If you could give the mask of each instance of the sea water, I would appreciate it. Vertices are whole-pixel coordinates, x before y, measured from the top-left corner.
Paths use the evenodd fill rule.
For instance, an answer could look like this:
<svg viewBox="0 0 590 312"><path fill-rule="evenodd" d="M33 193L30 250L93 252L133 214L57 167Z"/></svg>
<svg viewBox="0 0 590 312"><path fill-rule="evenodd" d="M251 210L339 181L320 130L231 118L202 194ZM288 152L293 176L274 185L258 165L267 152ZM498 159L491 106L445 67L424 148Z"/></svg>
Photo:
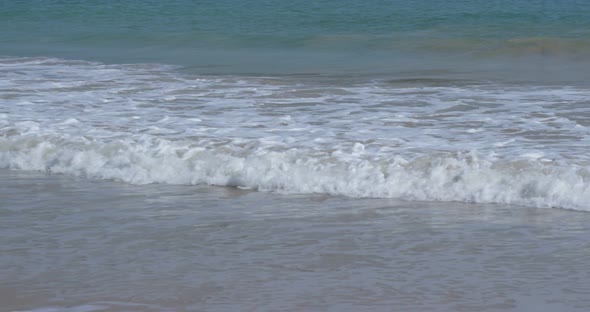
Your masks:
<svg viewBox="0 0 590 312"><path fill-rule="evenodd" d="M118 180L134 184L164 183L169 184L230 186L285 193L317 193L355 197L379 197L411 200L517 204L530 206L590 210L589 133L588 88L577 86L540 86L419 79L379 80L342 77L288 76L206 76L178 73L166 65L113 65L37 57L2 58L2 110L0 114L0 166L4 168L44 171L93 178Z"/></svg>
<svg viewBox="0 0 590 312"><path fill-rule="evenodd" d="M61 312L178 311L578 311L587 311L590 304L590 272L587 259L590 255L590 213L561 209L544 209L502 205L431 202L409 202L390 199L354 199L333 196L293 194L279 195L235 188L159 184L139 185L30 171L0 170L0 197L3 201L0 213L0 302L3 311Z"/></svg>
<svg viewBox="0 0 590 312"><path fill-rule="evenodd" d="M242 214L257 216L254 228L240 248L249 250L268 239L265 227L292 225L277 221L284 213L287 221L310 214L337 214L341 205L362 215L374 205L407 216L400 219L374 217L354 233L384 238L382 229L399 227L406 218L433 218L436 225L458 227L456 218L473 218L482 211L498 209L491 219L464 231L475 238L457 241L461 245L492 243L477 235L479 229L505 231L493 225L499 220L514 218L508 232L531 225L522 213L565 214L564 233L551 232L550 239L580 238L565 249L563 263L589 272L574 248L588 248L582 242L587 233L575 224L590 208L590 7L582 1L255 1L114 1L86 2L4 1L0 3L0 158L3 224L3 287L32 296L42 292L50 299L10 305L11 309L48 307L52 299L61 308L91 309L101 299L130 304L134 296L147 296L146 278L157 280L151 264L124 264L96 254L110 253L126 244L141 244L141 235L151 233L135 217L157 226L162 219L141 219L142 213L184 215L180 222L162 223L165 229L208 226L208 211L221 208L233 220ZM239 275L231 265L227 276L259 286L262 293L249 307L294 310L351 304L365 306L363 287L351 292L354 302L344 300L348 295L309 299L286 285L279 297L293 300L284 307L257 278ZM73 264L72 279L83 276L84 264L76 256L94 262L92 280L112 268L116 272L147 269L128 280L104 279L95 287L69 284L52 271ZM401 310L456 309L462 301L450 295L446 305L412 292L383 295L376 304L386 310L397 301L410 304ZM163 231L171 244L189 244L186 254L172 249L168 269L180 266L200 273L223 267L201 267L210 257L188 260L200 243ZM77 256L66 250L71 238L84 235L97 209L106 215L100 230L114 239L83 247ZM340 273L327 270L309 281L373 283L374 262L342 256L350 265L362 268L355 282ZM355 239L345 225L335 229L325 217L306 217L297 236L308 230ZM230 291L218 296L205 308L231 309L253 293ZM175 285L175 275L167 270L153 287L163 291L167 282L192 295L201 292L180 287L198 282L193 278ZM558 289L588 289L588 282L568 271L558 283ZM185 309L172 290L154 303L162 308ZM270 255L265 261L253 263L248 268L284 268L286 264ZM520 309L521 292L513 298L499 296L504 308ZM460 252L451 248L445 256L467 266L469 261L487 256L452 257ZM516 239L516 246L539 243L531 231ZM266 250L272 254L280 253L288 243L288 234ZM37 245L34 233L54 233L60 237ZM401 245L418 238L437 243L416 233L395 240ZM48 253L53 246L61 251L50 257L29 258L32 252ZM427 288L441 272L432 275L413 286ZM308 249L320 261L323 245L319 242ZM544 257L534 271L551 267L552 259ZM378 255L385 262L397 261L393 251ZM124 238L128 227L136 226L139 237ZM570 309L588 308L575 295ZM385 282L368 291L382 291L392 284ZM222 192L244 192L248 196L228 197ZM118 297L118 286L134 289ZM567 291L557 292L555 301L565 300ZM534 248L527 255L534 257L546 251ZM540 230L554 229L553 217ZM213 283L227 291L229 281ZM186 192L199 194L188 204ZM306 262L299 250L293 261ZM480 308L487 300L468 301ZM276 279L282 270L277 269L267 278ZM483 296L483 289L476 290L468 296ZM407 269L416 274L422 269L412 265ZM366 241L359 245L386 248ZM459 274L450 279L468 283ZM529 292L541 299L546 292ZM311 204L318 196L329 200ZM424 257L433 253L428 248L421 251ZM36 282L45 285L28 292ZM127 306L112 309L149 309ZM320 233L310 240L323 241ZM533 277L524 274L524 285ZM260 215L256 202L266 210ZM292 282L306 274L291 276Z"/></svg>

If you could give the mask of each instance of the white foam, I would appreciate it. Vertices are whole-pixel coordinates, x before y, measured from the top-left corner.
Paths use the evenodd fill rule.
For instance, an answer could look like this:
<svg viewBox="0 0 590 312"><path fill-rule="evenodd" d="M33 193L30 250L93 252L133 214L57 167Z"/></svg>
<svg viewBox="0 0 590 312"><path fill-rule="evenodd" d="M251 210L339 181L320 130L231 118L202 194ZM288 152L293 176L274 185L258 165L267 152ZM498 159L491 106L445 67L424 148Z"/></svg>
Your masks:
<svg viewBox="0 0 590 312"><path fill-rule="evenodd" d="M382 82L352 83L345 81L309 81L296 78L199 77L175 73L170 67L154 65L108 65L52 59L24 59L0 63L0 72L4 78L0 91L0 167L44 171L136 183L215 184L282 192L321 193L359 197L392 197L413 200L434 200L516 204L589 210L590 198L588 184L590 121L586 103L589 90L581 88L486 85L461 86L397 86Z"/></svg>
<svg viewBox="0 0 590 312"><path fill-rule="evenodd" d="M396 155L385 157L362 157L360 144L355 145L352 153L330 154L302 149L291 149L280 151L257 147L244 150L235 146L201 147L198 142L176 142L160 139L93 141L76 138L65 139L53 136L27 135L0 140L0 167L30 170L36 170L102 179L113 179L135 184L158 183L183 184L205 184L231 186L289 193L319 193L357 197L386 197L416 200L464 201L468 202L517 204L540 207L560 207L590 211L590 170L585 167L542 162L535 159L505 160L484 157L476 153L442 154L430 156L419 156L409 159Z"/></svg>
<svg viewBox="0 0 590 312"><path fill-rule="evenodd" d="M79 123L79 121L77 119L73 118L69 118L67 119L62 123L65 125L70 125Z"/></svg>
<svg viewBox="0 0 590 312"><path fill-rule="evenodd" d="M31 310L21 311L12 311L15 312L89 312L105 310L107 307L99 305L79 305L81 306L65 307L46 307L36 308Z"/></svg>

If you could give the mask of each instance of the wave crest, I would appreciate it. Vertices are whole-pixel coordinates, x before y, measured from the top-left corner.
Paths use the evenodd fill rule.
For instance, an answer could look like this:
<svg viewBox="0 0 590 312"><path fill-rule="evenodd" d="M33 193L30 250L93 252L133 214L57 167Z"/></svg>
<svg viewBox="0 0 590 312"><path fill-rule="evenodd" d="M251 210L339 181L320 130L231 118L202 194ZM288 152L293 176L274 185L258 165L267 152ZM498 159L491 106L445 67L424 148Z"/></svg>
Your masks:
<svg viewBox="0 0 590 312"><path fill-rule="evenodd" d="M558 162L539 159L527 159L509 160L484 157L476 152L432 155L407 159L397 155L386 157L366 157L354 152L349 154L301 149L272 150L259 147L247 149L220 147L202 147L198 144L145 137L139 140L123 139L102 142L81 137L69 137L26 135L0 138L0 167L29 170L38 170L101 179L112 179L134 184L162 183L173 184L234 186L285 193L317 193L358 197L396 198L410 200L514 204L541 207L556 207L590 211L590 171L585 167L577 165L564 166Z"/></svg>

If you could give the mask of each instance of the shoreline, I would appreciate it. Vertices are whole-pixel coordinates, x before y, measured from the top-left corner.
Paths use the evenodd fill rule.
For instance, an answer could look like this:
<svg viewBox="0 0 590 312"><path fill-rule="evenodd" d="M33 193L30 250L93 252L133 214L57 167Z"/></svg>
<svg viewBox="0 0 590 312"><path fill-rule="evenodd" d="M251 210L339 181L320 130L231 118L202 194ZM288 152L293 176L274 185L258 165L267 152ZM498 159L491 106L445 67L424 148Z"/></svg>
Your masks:
<svg viewBox="0 0 590 312"><path fill-rule="evenodd" d="M123 183L0 169L0 236L5 238L0 250L1 297L16 296L16 301L3 301L7 311L176 311L246 309L265 309L287 311L336 309L343 312L361 309L380 311L400 310L441 311L474 310L491 311L500 308L509 311L582 311L590 305L584 290L590 289L587 257L590 214L568 210L454 203L407 202L378 199L355 199L315 195L282 195L220 187L153 185L134 186Z"/></svg>

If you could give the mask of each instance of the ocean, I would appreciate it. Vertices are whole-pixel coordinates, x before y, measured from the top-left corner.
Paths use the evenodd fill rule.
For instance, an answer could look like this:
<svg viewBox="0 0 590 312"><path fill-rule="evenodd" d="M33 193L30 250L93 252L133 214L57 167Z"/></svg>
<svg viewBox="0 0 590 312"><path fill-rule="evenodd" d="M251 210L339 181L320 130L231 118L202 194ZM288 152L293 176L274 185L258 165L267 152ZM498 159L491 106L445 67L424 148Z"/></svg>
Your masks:
<svg viewBox="0 0 590 312"><path fill-rule="evenodd" d="M438 311L587 311L590 307L590 265L584 261L590 248L590 7L583 1L458 1L277 1L4 1L0 4L0 307L9 311L223 311L231 310Z"/></svg>

